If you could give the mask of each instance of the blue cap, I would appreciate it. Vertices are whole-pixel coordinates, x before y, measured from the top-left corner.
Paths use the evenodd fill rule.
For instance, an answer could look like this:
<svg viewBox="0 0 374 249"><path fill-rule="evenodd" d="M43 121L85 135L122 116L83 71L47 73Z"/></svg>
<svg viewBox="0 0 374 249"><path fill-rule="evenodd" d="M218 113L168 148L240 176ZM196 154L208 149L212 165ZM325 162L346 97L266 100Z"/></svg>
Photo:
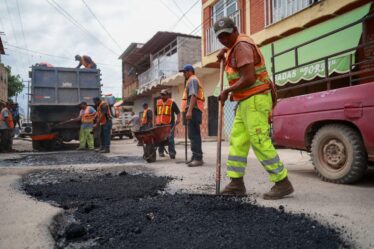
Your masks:
<svg viewBox="0 0 374 249"><path fill-rule="evenodd" d="M179 72L187 72L188 71L195 72L195 71L192 65L191 64L188 64L184 65L184 66L182 70L179 70Z"/></svg>
<svg viewBox="0 0 374 249"><path fill-rule="evenodd" d="M146 103L145 101L143 104L143 107L148 105L147 101Z"/></svg>
<svg viewBox="0 0 374 249"><path fill-rule="evenodd" d="M94 97L93 100L95 102L100 101L100 97Z"/></svg>

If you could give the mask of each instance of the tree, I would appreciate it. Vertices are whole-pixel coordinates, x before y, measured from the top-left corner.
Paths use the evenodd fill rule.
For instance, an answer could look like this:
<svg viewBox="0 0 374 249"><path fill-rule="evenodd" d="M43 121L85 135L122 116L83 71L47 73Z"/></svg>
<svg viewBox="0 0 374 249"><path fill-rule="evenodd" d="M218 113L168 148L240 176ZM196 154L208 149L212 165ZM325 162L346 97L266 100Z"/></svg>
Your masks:
<svg viewBox="0 0 374 249"><path fill-rule="evenodd" d="M7 66L6 69L8 76L8 98L10 98L17 95L17 94L21 93L24 87L20 75L12 75L10 66Z"/></svg>

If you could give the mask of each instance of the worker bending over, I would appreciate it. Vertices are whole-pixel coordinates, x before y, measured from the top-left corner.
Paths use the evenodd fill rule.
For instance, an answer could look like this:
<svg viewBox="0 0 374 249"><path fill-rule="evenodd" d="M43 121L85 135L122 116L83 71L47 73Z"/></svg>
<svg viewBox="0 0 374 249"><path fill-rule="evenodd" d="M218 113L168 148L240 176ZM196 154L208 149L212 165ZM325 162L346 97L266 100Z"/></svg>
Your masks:
<svg viewBox="0 0 374 249"><path fill-rule="evenodd" d="M94 140L93 135L92 133L94 124L94 120L96 116L96 110L92 107L87 105L87 102L81 102L80 105L80 111L79 115L80 116L73 120L77 120L81 121L80 133L79 135L80 145L78 149L79 150L85 150L86 148L86 143L89 150L94 150Z"/></svg>
<svg viewBox="0 0 374 249"><path fill-rule="evenodd" d="M91 58L91 57L85 55L79 56L81 55L76 55L75 58L76 61L79 61L79 63L76 68L80 68L83 65L85 68L90 69L97 69L97 65L95 63Z"/></svg>

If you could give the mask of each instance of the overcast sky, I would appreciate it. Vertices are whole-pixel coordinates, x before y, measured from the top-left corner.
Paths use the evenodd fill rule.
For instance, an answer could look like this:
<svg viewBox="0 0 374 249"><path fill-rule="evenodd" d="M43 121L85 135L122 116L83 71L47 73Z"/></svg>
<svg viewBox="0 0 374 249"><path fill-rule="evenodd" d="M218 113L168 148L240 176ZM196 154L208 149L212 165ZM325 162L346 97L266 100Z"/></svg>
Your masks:
<svg viewBox="0 0 374 249"><path fill-rule="evenodd" d="M28 80L28 73L30 65L40 62L47 62L60 67L74 67L78 64L74 59L75 54L82 54L89 55L98 65L102 72L103 93L112 93L117 97L121 97L121 63L118 58L131 42L139 42L143 43L150 39L157 31L171 31L196 35L201 35L201 0L196 0L0 0L0 31L6 34L1 36L7 55L2 56L2 62L12 67L13 73L20 75L23 80ZM26 94L21 94L17 100L25 107ZM85 5L85 2L110 35L108 35ZM66 15L75 25L62 15L65 10Z"/></svg>

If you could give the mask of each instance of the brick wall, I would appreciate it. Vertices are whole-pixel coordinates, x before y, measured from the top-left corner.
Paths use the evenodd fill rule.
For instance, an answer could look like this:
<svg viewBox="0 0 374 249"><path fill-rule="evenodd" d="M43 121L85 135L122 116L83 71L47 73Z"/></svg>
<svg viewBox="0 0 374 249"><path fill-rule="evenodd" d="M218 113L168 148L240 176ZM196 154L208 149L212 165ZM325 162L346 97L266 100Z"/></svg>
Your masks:
<svg viewBox="0 0 374 249"><path fill-rule="evenodd" d="M264 0L251 0L249 4L250 4L250 28L251 34L257 33L258 32L264 29L265 24L264 13Z"/></svg>
<svg viewBox="0 0 374 249"><path fill-rule="evenodd" d="M182 68L186 64L194 64L200 61L201 59L201 39L199 38L195 38L178 36L177 38L178 46L178 68Z"/></svg>
<svg viewBox="0 0 374 249"><path fill-rule="evenodd" d="M128 96L129 88L133 89L133 84L136 84L136 88L137 86L137 76L135 75L129 75L128 72L131 67L129 64L125 63L122 60L122 73L123 77L122 88L122 98L124 98Z"/></svg>
<svg viewBox="0 0 374 249"><path fill-rule="evenodd" d="M201 129L201 135L203 139L208 137L208 118L207 109L204 109L204 111L202 117L202 123L200 127ZM185 137L185 133L184 126L181 124L180 124L176 127L175 132L175 137L178 138L183 138Z"/></svg>

